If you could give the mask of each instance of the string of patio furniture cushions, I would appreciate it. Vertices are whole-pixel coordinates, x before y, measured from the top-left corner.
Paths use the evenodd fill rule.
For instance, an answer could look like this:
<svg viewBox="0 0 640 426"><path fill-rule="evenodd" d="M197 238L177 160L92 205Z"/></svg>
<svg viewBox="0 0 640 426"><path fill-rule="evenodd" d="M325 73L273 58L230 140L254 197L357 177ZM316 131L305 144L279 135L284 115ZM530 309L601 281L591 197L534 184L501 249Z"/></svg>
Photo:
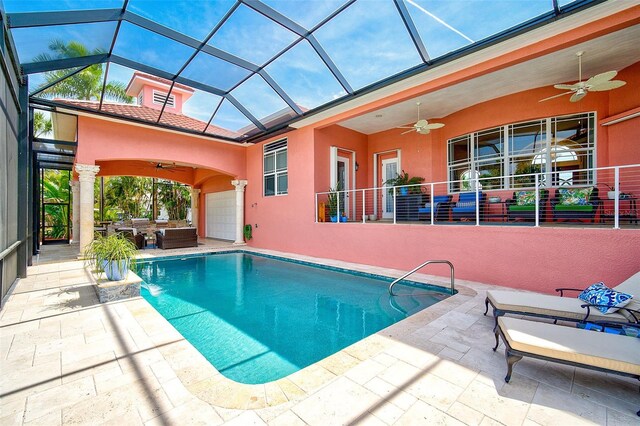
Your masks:
<svg viewBox="0 0 640 426"><path fill-rule="evenodd" d="M601 282L590 285L577 297L592 305L602 305L597 308L604 314L609 314L615 312L630 303L633 297L632 295L621 292L609 288L602 282Z"/></svg>

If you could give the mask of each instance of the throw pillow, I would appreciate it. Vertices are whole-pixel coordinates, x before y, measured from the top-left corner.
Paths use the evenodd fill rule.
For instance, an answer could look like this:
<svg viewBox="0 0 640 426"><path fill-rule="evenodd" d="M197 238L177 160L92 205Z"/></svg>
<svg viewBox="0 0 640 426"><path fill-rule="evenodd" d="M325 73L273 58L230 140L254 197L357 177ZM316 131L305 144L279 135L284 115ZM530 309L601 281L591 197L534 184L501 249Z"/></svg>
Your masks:
<svg viewBox="0 0 640 426"><path fill-rule="evenodd" d="M604 305L597 308L604 314L609 314L617 311L631 302L633 296L610 289L605 289L595 293L595 301L591 304L600 305Z"/></svg>
<svg viewBox="0 0 640 426"><path fill-rule="evenodd" d="M560 204L567 205L584 205L588 204L591 194L593 190L593 187L587 187L589 188L575 189L569 189L563 188L558 190Z"/></svg>
<svg viewBox="0 0 640 426"><path fill-rule="evenodd" d="M633 296L628 294L613 290L607 287L604 283L600 282L587 287L578 297L582 300L593 305L603 305L596 308L604 314L614 313L631 302Z"/></svg>
<svg viewBox="0 0 640 426"><path fill-rule="evenodd" d="M535 192L533 191L519 191L516 195L517 206L518 205L534 205L535 203Z"/></svg>
<svg viewBox="0 0 640 426"><path fill-rule="evenodd" d="M578 295L578 298L588 303L594 304L589 300L593 297L595 297L595 293L604 289L608 288L603 282L599 282L593 284L589 286Z"/></svg>

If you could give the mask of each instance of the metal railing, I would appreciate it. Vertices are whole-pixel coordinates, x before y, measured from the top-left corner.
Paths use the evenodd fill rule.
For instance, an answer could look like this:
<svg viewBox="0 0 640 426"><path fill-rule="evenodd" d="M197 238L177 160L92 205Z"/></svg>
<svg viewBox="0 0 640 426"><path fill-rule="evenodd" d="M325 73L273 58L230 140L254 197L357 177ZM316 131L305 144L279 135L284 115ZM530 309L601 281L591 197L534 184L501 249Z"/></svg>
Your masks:
<svg viewBox="0 0 640 426"><path fill-rule="evenodd" d="M428 260L420 265L392 282L389 286L388 291L391 296L397 295L393 293L393 287L398 283L419 270L424 267L430 264L448 264L450 268L450 291L451 295L455 294L454 281L454 266L450 261L446 260Z"/></svg>
<svg viewBox="0 0 640 426"><path fill-rule="evenodd" d="M622 226L640 229L640 213L637 202L640 197L640 164L495 176L472 176L468 179L436 182L402 186L386 186L315 193L315 221L342 224L349 222L370 223L380 221L388 223L421 223L435 225L440 223L463 222L477 226L502 224L532 226L578 224L582 226L603 226L618 229ZM562 189L571 191L582 190L588 192L585 200L575 202L575 206L561 198L568 193ZM522 203L517 199L524 190L533 198L528 200L529 207L521 207Z"/></svg>

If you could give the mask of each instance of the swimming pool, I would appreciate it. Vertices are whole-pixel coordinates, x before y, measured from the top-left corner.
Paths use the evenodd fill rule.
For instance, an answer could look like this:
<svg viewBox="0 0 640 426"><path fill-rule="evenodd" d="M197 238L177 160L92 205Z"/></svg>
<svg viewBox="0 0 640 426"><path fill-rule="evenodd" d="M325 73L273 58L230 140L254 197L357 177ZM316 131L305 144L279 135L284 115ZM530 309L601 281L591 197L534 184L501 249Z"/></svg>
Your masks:
<svg viewBox="0 0 640 426"><path fill-rule="evenodd" d="M354 343L447 297L445 293L422 287L402 285L395 288L401 296L389 297L387 290L390 280L364 274L321 268L276 258L238 252L194 256L178 259L145 261L138 264L138 273L144 281L141 295L225 376L240 383L257 384L279 379L320 360Z"/></svg>

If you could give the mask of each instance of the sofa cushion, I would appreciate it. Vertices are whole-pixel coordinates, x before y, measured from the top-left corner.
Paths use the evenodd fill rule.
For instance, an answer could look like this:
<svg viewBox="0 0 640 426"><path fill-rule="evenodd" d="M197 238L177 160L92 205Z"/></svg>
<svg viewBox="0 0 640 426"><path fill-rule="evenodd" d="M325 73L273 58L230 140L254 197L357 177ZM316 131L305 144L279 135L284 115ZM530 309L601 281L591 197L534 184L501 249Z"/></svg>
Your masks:
<svg viewBox="0 0 640 426"><path fill-rule="evenodd" d="M561 205L584 205L588 204L591 194L593 190L593 187L587 187L589 188L572 189L562 188L558 190L558 194Z"/></svg>
<svg viewBox="0 0 640 426"><path fill-rule="evenodd" d="M594 210L594 206L590 204L584 205L570 205L558 204L554 207L556 211L581 212L591 212Z"/></svg>
<svg viewBox="0 0 640 426"><path fill-rule="evenodd" d="M531 204L533 205L513 205L509 206L509 211L534 211L535 209L535 204Z"/></svg>

